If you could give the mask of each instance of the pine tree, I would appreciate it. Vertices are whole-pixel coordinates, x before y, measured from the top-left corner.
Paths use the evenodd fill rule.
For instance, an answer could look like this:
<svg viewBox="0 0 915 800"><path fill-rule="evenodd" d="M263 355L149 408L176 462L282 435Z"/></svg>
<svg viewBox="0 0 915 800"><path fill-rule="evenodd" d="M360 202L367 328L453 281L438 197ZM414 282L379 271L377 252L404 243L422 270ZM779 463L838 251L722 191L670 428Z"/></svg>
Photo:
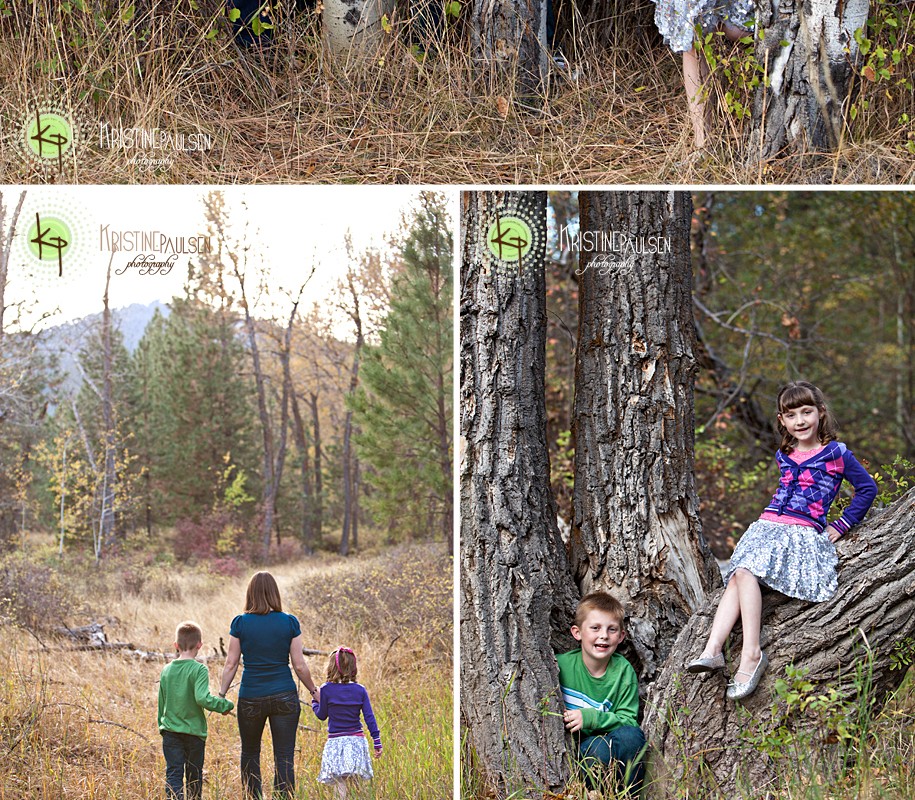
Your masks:
<svg viewBox="0 0 915 800"><path fill-rule="evenodd" d="M360 432L356 439L360 455L372 468L364 477L372 488L370 503L376 519L392 529L432 536L437 529L451 548L452 532L452 271L451 264L452 242L444 196L425 192L414 215L410 232L401 250L402 269L393 282L390 309L380 334L380 343L366 348L361 374L362 386L353 397L352 405Z"/></svg>

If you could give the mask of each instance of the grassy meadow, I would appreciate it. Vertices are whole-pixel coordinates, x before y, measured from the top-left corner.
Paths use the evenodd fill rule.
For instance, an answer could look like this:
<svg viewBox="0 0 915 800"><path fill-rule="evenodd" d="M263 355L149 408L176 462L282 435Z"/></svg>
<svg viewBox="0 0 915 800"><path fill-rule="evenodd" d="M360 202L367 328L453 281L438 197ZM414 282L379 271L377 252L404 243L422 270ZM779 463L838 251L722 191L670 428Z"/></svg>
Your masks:
<svg viewBox="0 0 915 800"><path fill-rule="evenodd" d="M90 145L68 161L62 179L35 166L14 146L0 147L0 178L7 183L59 181L74 183L413 183L417 184L842 183L907 183L915 180L915 100L911 89L915 68L915 20L907 4L875 3L868 58L862 60L846 115L847 134L835 153L787 155L754 164L743 151L749 130L750 77L757 69L749 52L721 44L708 89L715 112L707 150L694 159L679 57L669 51L654 28L651 2L618 7L611 18L566 20L563 47L573 68L553 70L541 95L533 100L517 97L511 80L481 75L470 57L469 4L448 4L458 17L419 41L410 14L422 14L423 2L399 3L375 52L333 57L323 46L319 14L313 10L293 12L294 3L273 4L276 29L272 48L240 50L230 36L219 0L112 2L34 0L28 3L0 0L0 111L12 124L45 98L76 119ZM212 137L212 148L146 152L163 163L135 162L138 151L97 145L102 124Z"/></svg>
<svg viewBox="0 0 915 800"><path fill-rule="evenodd" d="M220 636L226 641L231 618L242 611L247 580L254 567L237 577L215 575L202 566L178 566L151 555L118 556L98 566L71 558L57 565L50 548L16 561L23 596L11 598L29 629L9 623L0 626L0 800L152 798L164 796L164 763L156 722L158 677L164 663L118 652L80 651L48 631L56 624L82 625L92 620L105 621L109 641L131 642L139 648L170 653L176 624L190 617L202 626L205 641L200 656L209 655L210 690L217 693L223 660L218 654ZM368 688L384 742L383 757L374 761L375 779L360 797L436 800L452 797L452 565L442 546L410 545L345 559L328 555L290 560L267 567L278 578L285 609L299 617L305 647L328 652L342 643L354 648L359 660L359 680ZM209 713L203 797L209 800L242 798L239 771L240 748L234 711L230 717ZM316 782L327 727L303 706L296 755L297 798L330 799L334 792ZM261 760L266 797L273 780L272 750L268 725L265 730ZM323 655L306 657L317 684L324 681L327 658ZM236 701L240 670L228 698ZM8 580L12 569L6 561L0 571ZM28 565L51 564L35 573ZM53 618L69 605L65 620Z"/></svg>

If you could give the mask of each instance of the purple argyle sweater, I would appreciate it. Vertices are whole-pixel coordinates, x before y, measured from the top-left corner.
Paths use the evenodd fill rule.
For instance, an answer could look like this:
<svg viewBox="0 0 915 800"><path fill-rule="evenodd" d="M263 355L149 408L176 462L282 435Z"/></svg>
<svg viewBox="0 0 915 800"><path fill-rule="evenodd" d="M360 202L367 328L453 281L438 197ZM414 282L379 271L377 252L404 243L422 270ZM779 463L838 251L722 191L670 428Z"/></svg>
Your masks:
<svg viewBox="0 0 915 800"><path fill-rule="evenodd" d="M811 521L819 531L825 530L828 511L839 490L843 479L848 480L855 489L854 498L842 515L831 523L844 535L852 527L862 520L876 496L877 484L844 443L833 441L806 460L797 463L787 456L780 449L775 455L781 474L779 487L765 511Z"/></svg>

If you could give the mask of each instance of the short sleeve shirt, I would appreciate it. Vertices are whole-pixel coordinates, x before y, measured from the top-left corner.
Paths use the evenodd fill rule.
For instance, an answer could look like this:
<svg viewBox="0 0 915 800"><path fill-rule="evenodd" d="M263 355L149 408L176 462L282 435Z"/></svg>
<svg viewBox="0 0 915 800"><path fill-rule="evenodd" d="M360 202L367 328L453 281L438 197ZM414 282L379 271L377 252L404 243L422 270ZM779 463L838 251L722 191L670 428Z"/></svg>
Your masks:
<svg viewBox="0 0 915 800"><path fill-rule="evenodd" d="M230 627L230 634L240 640L243 671L238 697L243 698L264 697L296 690L289 664L290 641L301 633L299 622L295 616L282 612L272 611L264 615L247 613L234 617Z"/></svg>

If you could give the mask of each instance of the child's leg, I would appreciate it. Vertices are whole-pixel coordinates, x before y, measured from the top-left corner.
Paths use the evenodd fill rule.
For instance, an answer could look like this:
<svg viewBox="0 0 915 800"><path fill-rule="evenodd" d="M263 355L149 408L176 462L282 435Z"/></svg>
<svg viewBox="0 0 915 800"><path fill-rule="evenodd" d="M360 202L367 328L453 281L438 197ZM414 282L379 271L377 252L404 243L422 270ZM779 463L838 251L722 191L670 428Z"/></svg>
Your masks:
<svg viewBox="0 0 915 800"><path fill-rule="evenodd" d="M202 779L205 751L205 740L188 734L185 745L187 760L185 765L186 787L186 800L199 800L202 796Z"/></svg>
<svg viewBox="0 0 915 800"><path fill-rule="evenodd" d="M743 637L741 659L738 670L748 675L752 673L760 659L761 653L759 641L761 622L761 592L757 578L747 570L738 568L732 577L731 583L737 583ZM746 681L748 677L744 677L739 680Z"/></svg>
<svg viewBox="0 0 915 800"><path fill-rule="evenodd" d="M345 779L339 779L333 783L334 793L336 800L344 800L347 796L347 783Z"/></svg>
<svg viewBox="0 0 915 800"><path fill-rule="evenodd" d="M702 658L711 658L721 653L723 646L741 613L740 601L737 582L732 576L719 603L706 646L701 655Z"/></svg>
<svg viewBox="0 0 915 800"><path fill-rule="evenodd" d="M184 777L186 756L184 747L179 734L168 731L161 731L162 739L163 753L166 763L166 800L184 800Z"/></svg>
<svg viewBox="0 0 915 800"><path fill-rule="evenodd" d="M683 76L685 89L687 96L689 112L694 131L695 148L699 149L705 146L706 140L706 127L709 120L710 109L706 100L703 96L705 82L708 76L708 67L704 56L695 47L683 53Z"/></svg>
<svg viewBox="0 0 915 800"><path fill-rule="evenodd" d="M644 734L638 726L622 726L605 735L610 744L610 752L612 759L616 762L617 772L620 782L620 788L624 788L636 794L640 791L644 782L644 750L646 742Z"/></svg>

